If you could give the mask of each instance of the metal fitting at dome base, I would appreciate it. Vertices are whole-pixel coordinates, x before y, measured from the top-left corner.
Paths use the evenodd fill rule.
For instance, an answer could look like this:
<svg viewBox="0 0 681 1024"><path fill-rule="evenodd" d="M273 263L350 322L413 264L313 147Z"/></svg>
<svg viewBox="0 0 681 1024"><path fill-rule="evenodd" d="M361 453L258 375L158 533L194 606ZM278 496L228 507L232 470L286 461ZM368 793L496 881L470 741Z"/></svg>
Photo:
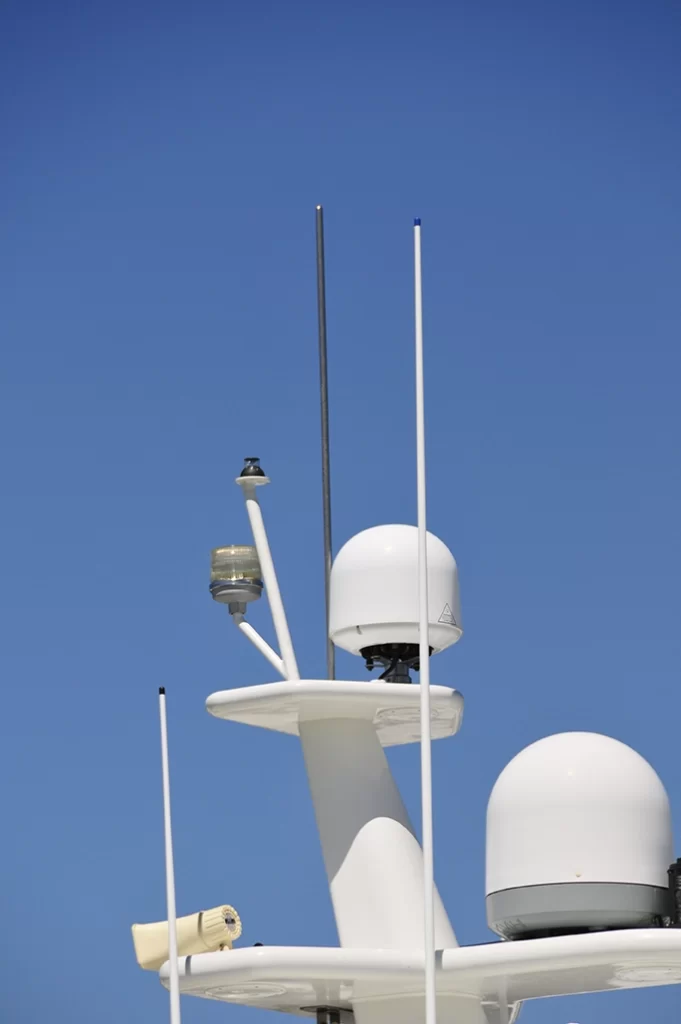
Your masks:
<svg viewBox="0 0 681 1024"><path fill-rule="evenodd" d="M314 1013L316 1016L317 1024L354 1024L355 1018L353 1010L349 1008L342 1008L326 1006L306 1006L301 1008L301 1012L306 1013Z"/></svg>

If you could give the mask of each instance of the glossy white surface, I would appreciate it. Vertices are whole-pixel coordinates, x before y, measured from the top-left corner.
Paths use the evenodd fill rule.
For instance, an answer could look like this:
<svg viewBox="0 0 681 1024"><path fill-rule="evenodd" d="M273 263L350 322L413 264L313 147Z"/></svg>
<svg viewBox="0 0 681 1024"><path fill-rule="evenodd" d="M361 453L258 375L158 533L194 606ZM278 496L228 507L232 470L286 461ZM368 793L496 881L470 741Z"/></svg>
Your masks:
<svg viewBox="0 0 681 1024"><path fill-rule="evenodd" d="M644 929L512 942L501 942L443 950L438 957L437 984L439 999L460 999L457 1021L473 1020L482 1002L511 1004L520 1000L580 993L681 983L681 929ZM304 1015L303 1007L329 1005L361 1007L363 1000L398 1001L423 994L424 964L423 953L406 951L264 946L200 955L180 960L180 986L183 993L240 1004ZM168 986L168 964L161 970L161 981Z"/></svg>
<svg viewBox="0 0 681 1024"><path fill-rule="evenodd" d="M617 740L594 733L574 732L549 736L525 748L505 767L494 787L488 804L486 892L490 893L518 887L571 882L623 882L668 887L667 869L674 858L669 804L666 792L656 772L638 753Z"/></svg>
<svg viewBox="0 0 681 1024"><path fill-rule="evenodd" d="M300 734L341 947L404 949L423 948L424 922L423 854L371 721L338 719L301 723ZM435 892L435 938L440 948L457 944L439 893Z"/></svg>
<svg viewBox="0 0 681 1024"><path fill-rule="evenodd" d="M270 663L283 678L287 678L287 671L283 661L273 649L245 618L244 614L240 612L235 612L230 616L237 627Z"/></svg>
<svg viewBox="0 0 681 1024"><path fill-rule="evenodd" d="M161 741L162 776L166 883L168 956L172 965L169 981L170 1003L170 1024L180 1024L181 1018L177 953L178 954L175 885L173 851L169 769L166 697L165 689L161 688L159 692L159 706Z"/></svg>
<svg viewBox="0 0 681 1024"><path fill-rule="evenodd" d="M242 488L248 515L261 568L269 605L272 616L281 658L288 679L299 679L299 672L282 599L260 505L255 488L269 482L266 478L241 477L236 480Z"/></svg>
<svg viewBox="0 0 681 1024"><path fill-rule="evenodd" d="M418 532L416 527L407 525L384 525L365 530L350 539L339 551L331 568L329 635L338 646L355 653L368 646L387 643L419 643L418 566ZM444 543L432 534L427 534L429 629L429 644L438 652L460 639L462 632L457 566L453 556Z"/></svg>
<svg viewBox="0 0 681 1024"><path fill-rule="evenodd" d="M414 224L415 367L416 402L417 505L418 553L419 654L421 693L420 717L426 728L422 727L421 746L421 790L423 865L425 986L425 1024L436 1024L435 950L438 944L435 938L435 903L432 792L432 753L430 731L430 675L427 512L424 373L423 348L421 221L417 219ZM456 565L453 573L456 580Z"/></svg>
<svg viewBox="0 0 681 1024"><path fill-rule="evenodd" d="M420 739L419 684L402 684L373 681L366 682L317 680L292 680L216 692L207 698L206 709L216 717L299 736L300 722L345 718L372 721L382 746L388 746L416 742ZM463 696L456 691L442 686L431 686L431 732L433 740L454 735L460 727L463 713Z"/></svg>

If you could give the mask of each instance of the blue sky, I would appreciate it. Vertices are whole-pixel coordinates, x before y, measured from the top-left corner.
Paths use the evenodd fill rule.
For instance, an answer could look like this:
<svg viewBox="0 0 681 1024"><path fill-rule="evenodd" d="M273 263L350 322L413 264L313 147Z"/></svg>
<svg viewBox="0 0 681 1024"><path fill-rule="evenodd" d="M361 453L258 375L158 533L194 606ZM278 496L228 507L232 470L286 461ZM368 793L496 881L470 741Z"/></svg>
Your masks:
<svg viewBox="0 0 681 1024"><path fill-rule="evenodd" d="M165 915L156 688L168 688L179 911L233 901L245 921L244 943L335 944L336 936L298 742L212 720L203 703L213 690L270 680L269 666L235 632L207 592L209 548L250 538L234 479L244 455L259 454L273 482L263 503L301 669L315 677L324 667L314 260L314 205L326 208L334 521L336 545L367 525L415 520L412 358L411 223L423 217L430 525L459 559L465 637L432 663L433 681L455 685L467 698L463 731L434 749L436 878L462 942L490 941L484 914L484 811L489 791L502 766L527 743L555 731L591 728L626 741L650 760L668 786L677 828L681 819L678 729L680 545L678 277L681 228L679 9L666 2L313 3L5 2L2 15L2 307L3 711L0 733L4 881L1 1016L9 1022L167 1021L167 1000L154 977L135 967L128 926ZM680 1016L681 987L527 1004L525 1024L670 1024ZM267 1014L187 998L184 1022L267 1021ZM418 749L403 748L390 759L414 819L420 818ZM363 679L362 662L343 656L340 673ZM272 638L264 601L251 618Z"/></svg>

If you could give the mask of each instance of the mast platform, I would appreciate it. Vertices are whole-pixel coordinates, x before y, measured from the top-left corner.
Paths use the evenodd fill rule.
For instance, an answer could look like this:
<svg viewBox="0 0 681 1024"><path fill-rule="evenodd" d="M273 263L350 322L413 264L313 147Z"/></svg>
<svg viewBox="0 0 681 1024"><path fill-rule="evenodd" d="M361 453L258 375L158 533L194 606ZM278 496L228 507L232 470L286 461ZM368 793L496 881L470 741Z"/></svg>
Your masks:
<svg viewBox="0 0 681 1024"><path fill-rule="evenodd" d="M526 999L681 983L681 929L629 929L627 930L483 944L442 950L437 953L437 993L443 1009L457 1005L457 1021L466 1019L465 1006L470 1003L471 1014L479 1014L481 1005L490 1021L511 1019L513 1005ZM341 948L278 947L265 946L202 954L180 959L180 992L196 996L304 1016L314 1016L317 1005L353 1008L359 1020L362 1006L418 998L420 1011L424 990L424 955L418 951ZM168 963L161 970L161 982L168 987Z"/></svg>
<svg viewBox="0 0 681 1024"><path fill-rule="evenodd" d="M290 680L220 691L208 696L206 703L207 710L216 717L298 736L300 723L335 719L352 719L371 722L374 726L381 745L385 747L420 741L420 685L371 681ZM460 728L463 715L463 696L450 687L431 685L431 739L445 738L455 734Z"/></svg>

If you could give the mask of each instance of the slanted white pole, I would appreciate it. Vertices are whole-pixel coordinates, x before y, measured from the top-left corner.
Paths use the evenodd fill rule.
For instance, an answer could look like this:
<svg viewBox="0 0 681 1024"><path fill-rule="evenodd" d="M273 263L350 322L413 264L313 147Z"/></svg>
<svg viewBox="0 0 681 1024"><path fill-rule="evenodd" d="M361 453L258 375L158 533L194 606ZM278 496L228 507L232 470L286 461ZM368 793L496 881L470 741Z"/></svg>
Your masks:
<svg viewBox="0 0 681 1024"><path fill-rule="evenodd" d="M159 691L159 707L160 717L164 816L165 852L169 958L170 978L170 1024L181 1024L179 991L179 968L177 950L177 935L175 889L171 818L167 726L165 688L161 687Z"/></svg>
<svg viewBox="0 0 681 1024"><path fill-rule="evenodd" d="M232 612L232 619L240 630L274 667L283 678L287 678L287 673L283 661L273 649L245 618L243 612Z"/></svg>
<svg viewBox="0 0 681 1024"><path fill-rule="evenodd" d="M420 699L421 741L421 784L424 908L425 1000L425 1024L436 1024L436 990L435 965L433 837L432 802L431 725L430 703L428 582L427 569L426 490L422 303L421 222L417 218L414 224L416 415L417 485L418 564Z"/></svg>
<svg viewBox="0 0 681 1024"><path fill-rule="evenodd" d="M256 485L250 479L238 478L243 492L250 523L266 590L282 660L284 665L286 678L292 680L300 678L297 663L270 549L261 509L256 492Z"/></svg>

